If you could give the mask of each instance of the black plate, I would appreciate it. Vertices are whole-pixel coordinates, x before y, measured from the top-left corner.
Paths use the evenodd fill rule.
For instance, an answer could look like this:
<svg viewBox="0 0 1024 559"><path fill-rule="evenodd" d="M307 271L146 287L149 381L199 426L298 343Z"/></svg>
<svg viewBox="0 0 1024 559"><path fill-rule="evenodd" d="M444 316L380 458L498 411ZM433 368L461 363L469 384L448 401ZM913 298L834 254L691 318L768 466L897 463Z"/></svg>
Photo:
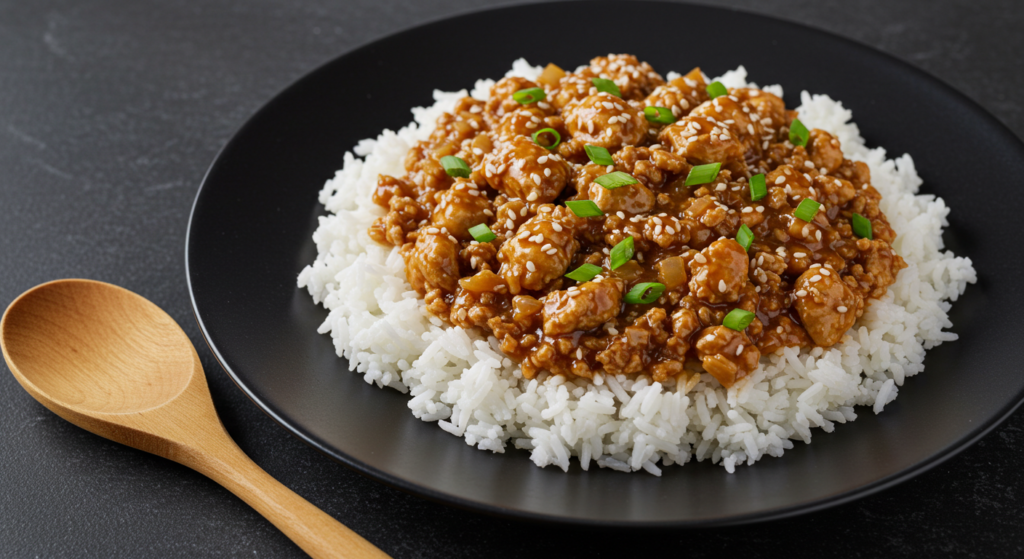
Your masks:
<svg viewBox="0 0 1024 559"><path fill-rule="evenodd" d="M1024 177L1024 146L1011 132L969 99L919 70L879 52L823 32L761 16L687 4L633 3L561 3L505 8L446 19L382 39L332 61L287 88L252 117L218 155L199 191L191 217L186 256L189 284L198 321L214 354L239 387L259 406L301 439L360 472L418 495L487 513L581 524L672 526L739 523L801 513L859 498L928 470L981 437L1019 405L1024 387L1021 322L1021 299L1017 292L1023 265L1003 247L1016 238L1022 194L1005 185L1005 177ZM316 256L310 236L322 211L316 194L358 140L411 121L410 107L432 104L431 90L470 89L477 77L501 77L516 57L571 68L608 52L631 52L663 72L701 67L711 76L744 63L754 82L783 84L788 107L797 106L801 89L833 95L851 109L869 145L885 145L893 155L911 152L928 191L942 196L953 209L946 238L949 247L973 260L982 278L953 306L952 317L961 339L929 351L924 374L910 379L880 417L861 407L859 420L828 434L816 430L813 445L798 443L781 459L768 458L733 475L707 463L667 468L663 477L605 471L538 469L518 450L499 455L469 447L463 441L411 416L403 394L370 386L336 357L330 339L315 332L326 313L294 285L298 272Z"/></svg>

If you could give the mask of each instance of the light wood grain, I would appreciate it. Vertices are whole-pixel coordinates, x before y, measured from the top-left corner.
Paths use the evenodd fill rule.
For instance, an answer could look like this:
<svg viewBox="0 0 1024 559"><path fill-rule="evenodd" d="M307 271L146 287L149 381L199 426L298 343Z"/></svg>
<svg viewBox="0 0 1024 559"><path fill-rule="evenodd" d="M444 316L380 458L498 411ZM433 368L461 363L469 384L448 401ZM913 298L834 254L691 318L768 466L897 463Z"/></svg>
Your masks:
<svg viewBox="0 0 1024 559"><path fill-rule="evenodd" d="M145 298L114 285L88 280L61 280L40 285L23 294L9 306L0 323L0 342L7 364L21 385L43 405L66 420L101 436L181 463L213 479L253 507L312 557L340 557L360 559L388 557L385 553L271 477L245 455L226 432L215 411L199 357L187 336L170 316Z"/></svg>

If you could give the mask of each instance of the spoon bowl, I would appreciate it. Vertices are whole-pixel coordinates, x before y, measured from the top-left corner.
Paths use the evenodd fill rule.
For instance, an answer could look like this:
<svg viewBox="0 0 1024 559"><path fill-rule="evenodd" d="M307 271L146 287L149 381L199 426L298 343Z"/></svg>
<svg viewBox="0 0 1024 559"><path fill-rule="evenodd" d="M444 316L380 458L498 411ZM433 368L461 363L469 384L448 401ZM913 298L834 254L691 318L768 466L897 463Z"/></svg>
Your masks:
<svg viewBox="0 0 1024 559"><path fill-rule="evenodd" d="M281 484L253 463L227 434L215 411L198 354L188 337L168 314L147 299L120 287L92 280L70 279L44 283L24 293L11 304L0 321L0 344L7 364L19 383L40 403L68 421L104 437L179 462L215 480L253 507L313 557L379 558L388 556L377 548Z"/></svg>

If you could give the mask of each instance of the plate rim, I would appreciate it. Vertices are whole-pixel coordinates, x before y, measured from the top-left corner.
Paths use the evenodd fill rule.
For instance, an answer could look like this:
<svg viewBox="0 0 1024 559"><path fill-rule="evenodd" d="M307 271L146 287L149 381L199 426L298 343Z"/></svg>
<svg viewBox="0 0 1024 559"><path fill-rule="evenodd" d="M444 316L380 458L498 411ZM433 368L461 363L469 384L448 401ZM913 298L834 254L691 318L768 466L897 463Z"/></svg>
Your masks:
<svg viewBox="0 0 1024 559"><path fill-rule="evenodd" d="M687 521L653 521L607 520L550 515L468 499L415 483L365 463L326 443L283 417L243 382L212 341L196 300L190 263L190 248L194 221L211 175L218 166L224 153L232 147L258 117L269 110L287 94L342 60L357 56L381 43L424 28L452 20L484 13L526 9L540 5L600 4L681 6L742 14L771 21L775 24L793 27L833 41L838 41L872 56L885 58L937 88L951 94L1023 148L1024 142L1013 130L979 103L954 86L901 58L857 40L799 22L740 8L663 0L643 0L636 2L621 0L559 0L550 2L538 1L459 10L375 37L320 63L277 91L246 117L217 152L202 178L191 207L186 230L184 255L186 280L192 312L204 341L219 365L239 390L258 408L292 435L324 455L373 480L425 499L445 505L501 518L532 522L596 528L609 527L646 530L685 529L760 523L803 515L838 506L867 497L916 477L951 459L989 434L1024 404L1024 389L1020 390L1011 401L964 436L923 460L875 481L845 492L813 501L744 514Z"/></svg>

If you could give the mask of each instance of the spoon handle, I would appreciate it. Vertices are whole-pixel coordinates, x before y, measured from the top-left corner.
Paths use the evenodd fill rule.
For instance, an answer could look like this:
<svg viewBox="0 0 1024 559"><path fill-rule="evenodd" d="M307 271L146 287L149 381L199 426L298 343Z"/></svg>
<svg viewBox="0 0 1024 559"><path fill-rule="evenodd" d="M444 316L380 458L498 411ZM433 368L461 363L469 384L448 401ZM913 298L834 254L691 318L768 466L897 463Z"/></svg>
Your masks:
<svg viewBox="0 0 1024 559"><path fill-rule="evenodd" d="M243 500L278 528L304 551L314 558L381 559L390 557L369 542L273 478L248 457L225 432L223 437L219 437L203 448L179 457L179 461L212 479Z"/></svg>

